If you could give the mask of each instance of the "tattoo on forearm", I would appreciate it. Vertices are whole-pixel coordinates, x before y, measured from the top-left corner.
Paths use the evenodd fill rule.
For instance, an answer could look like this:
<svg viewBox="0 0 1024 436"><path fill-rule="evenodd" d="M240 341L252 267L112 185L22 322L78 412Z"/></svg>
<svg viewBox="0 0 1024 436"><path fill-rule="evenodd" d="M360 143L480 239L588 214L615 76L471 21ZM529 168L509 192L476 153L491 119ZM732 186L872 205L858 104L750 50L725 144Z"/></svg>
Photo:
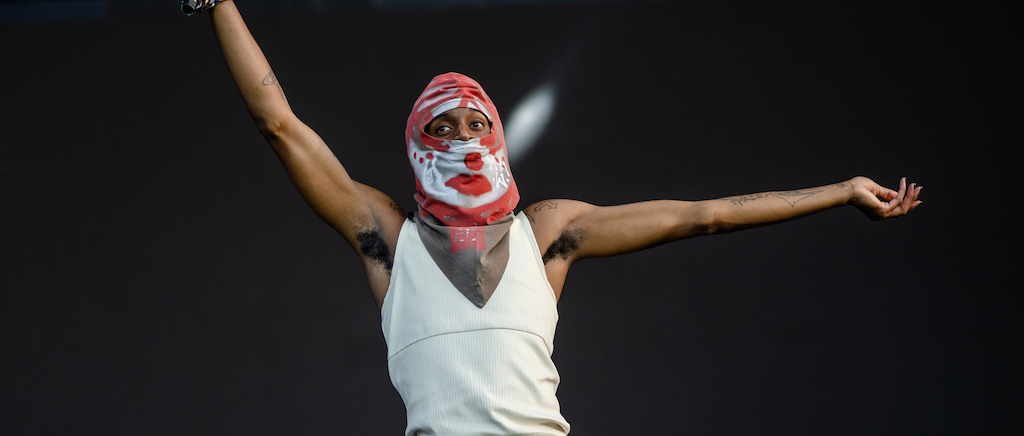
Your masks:
<svg viewBox="0 0 1024 436"><path fill-rule="evenodd" d="M557 209L558 202L547 200L549 201L544 201L537 205L533 208L533 212L539 212L543 210Z"/></svg>
<svg viewBox="0 0 1024 436"><path fill-rule="evenodd" d="M795 204L802 200L822 192L822 190L809 191L805 190L792 190L790 191L785 191L751 194L742 196L726 198L725 200L731 201L735 205L742 206L746 203L771 197L777 197L787 202L791 207L795 207Z"/></svg>
<svg viewBox="0 0 1024 436"><path fill-rule="evenodd" d="M263 82L262 80L263 85L270 86L277 86L278 84L276 76L273 71L271 71L264 77Z"/></svg>
<svg viewBox="0 0 1024 436"><path fill-rule="evenodd" d="M286 99L285 95L281 86L274 72L270 71L262 80L262 84L266 86L276 86L282 98Z"/></svg>

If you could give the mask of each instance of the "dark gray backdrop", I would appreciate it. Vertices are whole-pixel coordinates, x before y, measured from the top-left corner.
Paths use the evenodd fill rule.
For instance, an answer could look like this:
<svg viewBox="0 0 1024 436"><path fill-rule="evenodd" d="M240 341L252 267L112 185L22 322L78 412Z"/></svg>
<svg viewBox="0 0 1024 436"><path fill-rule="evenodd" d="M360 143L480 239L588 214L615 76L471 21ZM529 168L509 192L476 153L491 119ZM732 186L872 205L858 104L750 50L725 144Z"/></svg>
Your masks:
<svg viewBox="0 0 1024 436"><path fill-rule="evenodd" d="M771 6L727 2L709 6L652 3L419 10L340 9L324 15L255 13L247 19L289 95L294 111L325 138L355 179L379 188L412 210L412 178L401 141L410 104L434 74L459 70L481 81L503 114L538 83L551 79L558 85L558 109L535 151L512 166L525 204L548 198L575 198L602 205L663 198L696 200L758 191L809 187L864 174L892 187L904 175L925 185L923 206L905 219L872 223L851 207L772 227L681 242L618 258L586 261L572 267L563 296L554 358L562 376L559 397L574 434L1015 434L1020 430L1019 319L1011 277L1020 257L1010 223L1017 210L1013 149L1021 145L1017 13L999 5L947 7L935 4ZM348 246L306 207L249 119L216 47L207 17L168 16L80 23L25 23L0 26L3 101L0 105L0 366L0 434L401 434L404 408L388 379L379 319L360 265Z"/></svg>

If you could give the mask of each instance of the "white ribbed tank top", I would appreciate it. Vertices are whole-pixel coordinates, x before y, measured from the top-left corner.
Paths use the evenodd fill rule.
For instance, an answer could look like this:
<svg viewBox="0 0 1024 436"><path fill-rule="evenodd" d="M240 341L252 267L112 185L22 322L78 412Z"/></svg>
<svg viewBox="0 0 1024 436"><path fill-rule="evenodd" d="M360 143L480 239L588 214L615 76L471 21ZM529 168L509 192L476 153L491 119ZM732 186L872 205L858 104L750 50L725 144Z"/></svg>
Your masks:
<svg viewBox="0 0 1024 436"><path fill-rule="evenodd" d="M389 287L382 306L382 328L388 348L388 366L391 379L407 408L406 436L566 435L570 427L561 415L555 394L560 378L551 359L557 315L555 295L548 281L532 229L526 216L521 212L514 220L509 231L510 256L506 269L494 293L483 308L478 308L454 287L427 252L412 221L405 221L400 233Z"/></svg>

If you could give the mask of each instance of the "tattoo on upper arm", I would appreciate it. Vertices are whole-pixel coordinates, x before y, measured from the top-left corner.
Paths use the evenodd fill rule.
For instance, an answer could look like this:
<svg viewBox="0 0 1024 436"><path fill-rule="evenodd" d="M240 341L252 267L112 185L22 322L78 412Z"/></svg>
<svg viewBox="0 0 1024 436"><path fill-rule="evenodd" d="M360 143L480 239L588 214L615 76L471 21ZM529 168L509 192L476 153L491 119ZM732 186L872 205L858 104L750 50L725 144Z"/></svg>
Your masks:
<svg viewBox="0 0 1024 436"><path fill-rule="evenodd" d="M393 266L393 258L380 230L379 229L363 230L357 234L357 238L360 252L379 266L390 272Z"/></svg>
<svg viewBox="0 0 1024 436"><path fill-rule="evenodd" d="M734 205L743 206L745 203L771 197L777 197L787 202L791 207L795 207L795 204L802 200L822 192L822 190L806 191L808 190L792 190L790 191L785 191L751 194L742 196L726 198L725 200L731 201Z"/></svg>
<svg viewBox="0 0 1024 436"><path fill-rule="evenodd" d="M567 259L572 256L579 247L581 241L583 240L584 234L581 229L567 229L551 244L542 257L543 264L547 264L551 259Z"/></svg>
<svg viewBox="0 0 1024 436"><path fill-rule="evenodd" d="M280 84L274 72L270 71L262 80L262 84L266 86L275 86L277 87L282 98L286 99L283 89Z"/></svg>
<svg viewBox="0 0 1024 436"><path fill-rule="evenodd" d="M539 212L544 210L557 209L558 203L555 201L550 200L546 200L538 204L533 208L533 212Z"/></svg>
<svg viewBox="0 0 1024 436"><path fill-rule="evenodd" d="M536 224L536 220L529 214L525 214L532 224Z"/></svg>
<svg viewBox="0 0 1024 436"><path fill-rule="evenodd" d="M391 202L389 207L393 210L404 216L405 214L401 207L396 204L397 203Z"/></svg>

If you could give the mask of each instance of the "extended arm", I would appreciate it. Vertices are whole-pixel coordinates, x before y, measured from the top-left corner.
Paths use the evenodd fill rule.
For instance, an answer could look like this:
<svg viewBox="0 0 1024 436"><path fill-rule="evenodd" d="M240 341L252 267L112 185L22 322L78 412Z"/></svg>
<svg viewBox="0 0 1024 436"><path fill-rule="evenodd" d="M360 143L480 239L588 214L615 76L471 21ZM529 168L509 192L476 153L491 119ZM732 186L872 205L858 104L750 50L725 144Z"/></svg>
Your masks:
<svg viewBox="0 0 1024 436"><path fill-rule="evenodd" d="M790 220L841 205L854 205L871 218L878 219L902 216L921 203L917 198L922 189L901 179L899 191L882 187L865 177L857 177L845 182L809 189L768 192L703 201L653 201L607 207L600 207L572 200L551 200L530 206L526 211L535 225L535 232L546 262L562 262L567 265L578 259L609 256L631 252L668 242L695 236L728 232Z"/></svg>
<svg viewBox="0 0 1024 436"><path fill-rule="evenodd" d="M864 177L857 177L848 181L816 188L798 190L769 192L711 200L709 206L713 216L708 233L721 233L785 221L834 207L845 205L855 205L870 218L876 220L904 215L921 203L917 198L922 188L912 183L908 188L905 178L900 180L900 189L896 191L883 187Z"/></svg>
<svg viewBox="0 0 1024 436"><path fill-rule="evenodd" d="M261 50L247 28L233 2L229 0L219 4L210 11L215 31L227 64L248 109L258 128L277 154L297 188L316 213L359 251L359 233L371 229L380 229L382 220L388 228L395 227L393 221L401 222L401 212L387 196L372 188L353 181L344 168L321 138L293 114L280 84Z"/></svg>

